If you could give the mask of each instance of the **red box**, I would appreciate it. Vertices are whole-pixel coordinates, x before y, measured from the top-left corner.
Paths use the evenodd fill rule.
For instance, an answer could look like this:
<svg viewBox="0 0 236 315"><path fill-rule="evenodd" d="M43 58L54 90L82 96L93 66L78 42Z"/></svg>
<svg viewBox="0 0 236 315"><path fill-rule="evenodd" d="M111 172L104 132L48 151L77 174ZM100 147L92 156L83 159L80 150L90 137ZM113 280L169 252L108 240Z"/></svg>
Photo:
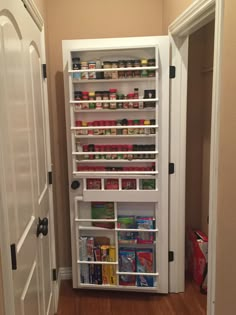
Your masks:
<svg viewBox="0 0 236 315"><path fill-rule="evenodd" d="M207 263L208 243L208 238L202 231L198 230L191 230L188 232L187 249L187 261L188 265L187 268L190 275L199 286L202 284L204 270Z"/></svg>

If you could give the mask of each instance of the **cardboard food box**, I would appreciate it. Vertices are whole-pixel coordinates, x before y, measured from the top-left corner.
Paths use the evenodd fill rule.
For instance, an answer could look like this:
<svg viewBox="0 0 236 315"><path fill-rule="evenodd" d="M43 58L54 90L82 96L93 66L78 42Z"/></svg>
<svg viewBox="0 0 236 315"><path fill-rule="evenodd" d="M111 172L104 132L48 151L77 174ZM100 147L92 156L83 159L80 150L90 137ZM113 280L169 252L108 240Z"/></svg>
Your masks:
<svg viewBox="0 0 236 315"><path fill-rule="evenodd" d="M187 267L189 274L199 286L201 285L204 279L203 278L205 268L207 263L208 245L208 238L202 231L196 230L190 230L188 231L187 252Z"/></svg>

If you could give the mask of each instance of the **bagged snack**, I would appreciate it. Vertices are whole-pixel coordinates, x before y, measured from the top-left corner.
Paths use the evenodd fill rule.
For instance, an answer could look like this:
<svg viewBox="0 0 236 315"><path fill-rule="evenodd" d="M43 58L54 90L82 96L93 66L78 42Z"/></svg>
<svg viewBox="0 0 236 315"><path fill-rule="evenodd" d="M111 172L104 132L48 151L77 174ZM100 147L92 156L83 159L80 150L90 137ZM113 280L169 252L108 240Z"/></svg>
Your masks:
<svg viewBox="0 0 236 315"><path fill-rule="evenodd" d="M137 272L142 273L152 273L153 271L153 250L151 249L137 249L136 252L136 266ZM137 277L137 286L142 287L153 287L153 276L139 275Z"/></svg>
<svg viewBox="0 0 236 315"><path fill-rule="evenodd" d="M122 272L135 272L135 251L131 249L120 249L119 254L119 271ZM119 278L119 284L122 285L131 286L135 286L136 280L136 276L126 274L128 275L120 275Z"/></svg>

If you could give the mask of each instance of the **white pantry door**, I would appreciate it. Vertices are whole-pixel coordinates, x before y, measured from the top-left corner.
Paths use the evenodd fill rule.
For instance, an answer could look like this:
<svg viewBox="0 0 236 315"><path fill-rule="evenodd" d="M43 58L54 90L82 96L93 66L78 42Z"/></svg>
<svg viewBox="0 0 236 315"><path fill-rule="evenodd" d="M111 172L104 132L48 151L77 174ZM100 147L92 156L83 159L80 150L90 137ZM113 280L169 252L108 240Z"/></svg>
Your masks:
<svg viewBox="0 0 236 315"><path fill-rule="evenodd" d="M0 109L0 140L1 152L0 162L1 178L0 182L1 204L3 211L3 220L1 228L4 232L5 251L1 254L6 256L4 260L5 262L4 288L7 294L6 315L53 315L53 296L51 256L51 244L50 233L46 231L50 228L50 188L48 182L49 157L48 136L48 123L43 90L42 61L43 49L41 32L20 0L1 0L0 9L0 80L1 84L0 91L1 104ZM44 219L44 234L36 235L39 218ZM9 263L13 262L12 271L6 264L7 258ZM10 244L12 249L14 260L10 259Z"/></svg>

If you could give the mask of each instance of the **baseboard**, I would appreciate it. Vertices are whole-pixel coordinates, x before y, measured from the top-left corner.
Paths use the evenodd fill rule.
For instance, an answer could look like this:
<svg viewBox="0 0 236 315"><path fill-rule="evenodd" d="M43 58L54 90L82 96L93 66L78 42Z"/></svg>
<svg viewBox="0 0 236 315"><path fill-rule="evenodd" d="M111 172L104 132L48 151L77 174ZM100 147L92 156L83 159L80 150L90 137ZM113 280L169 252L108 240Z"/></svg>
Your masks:
<svg viewBox="0 0 236 315"><path fill-rule="evenodd" d="M59 283L62 280L67 280L72 279L72 268L70 267L61 267L60 269L59 267L58 277Z"/></svg>

